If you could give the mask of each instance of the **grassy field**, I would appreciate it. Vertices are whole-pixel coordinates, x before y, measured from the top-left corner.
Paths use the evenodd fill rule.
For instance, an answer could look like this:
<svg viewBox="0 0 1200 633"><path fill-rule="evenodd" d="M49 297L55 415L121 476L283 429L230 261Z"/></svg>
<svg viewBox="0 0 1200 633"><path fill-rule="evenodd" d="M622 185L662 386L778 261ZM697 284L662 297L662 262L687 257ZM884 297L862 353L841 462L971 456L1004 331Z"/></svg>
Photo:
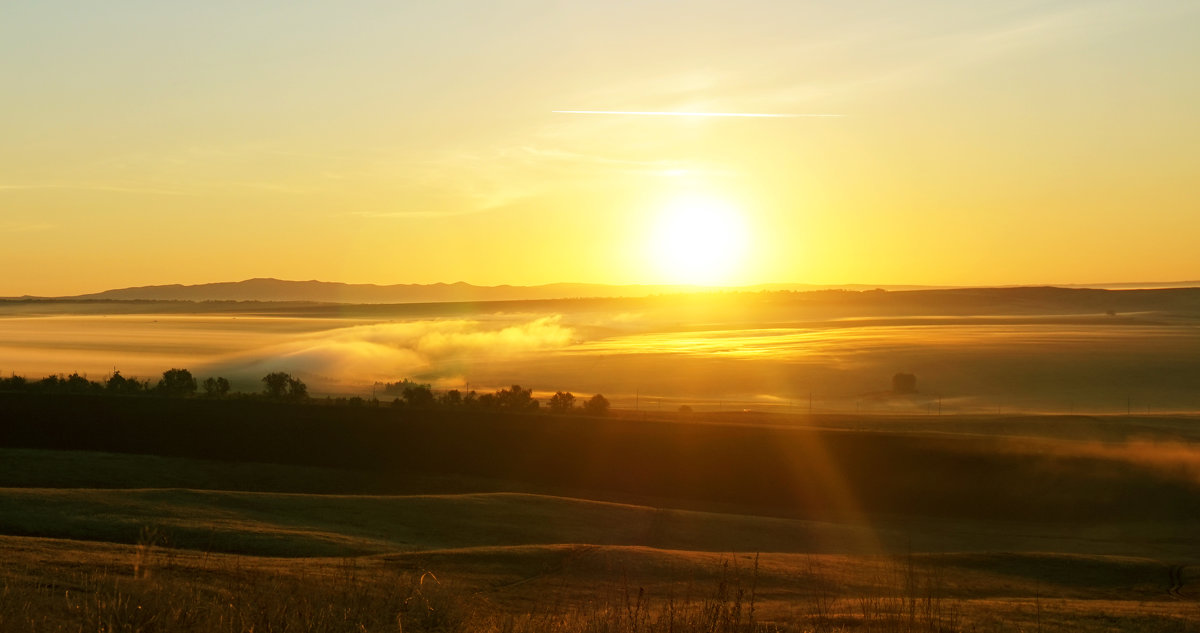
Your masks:
<svg viewBox="0 0 1200 633"><path fill-rule="evenodd" d="M828 464L811 472L839 473L853 492L865 481L853 472L882 442L916 468L924 455L937 476L947 455L963 451L950 465L972 460L981 446L1013 456L962 470L971 477L998 476L1026 487L1032 481L1091 494L1091 506L1103 508L1105 486L1167 485L1172 493L1148 502L1184 503L1144 515L1124 509L1073 521L1066 512L1038 518L1035 504L1012 518L966 509L932 514L921 511L920 495L942 499L971 481L909 492L915 511L895 513L863 494L865 513L855 516L762 515L753 505L644 494L646 489L586 488L540 480L537 471L463 472L198 459L147 454L17 448L0 448L0 630L7 631L892 631L1200 631L1200 539L1196 539L1198 484L1195 420L1176 417L1107 418L815 416L802 421L825 435ZM659 421L570 421L588 442L637 423L650 444L689 433L689 465L712 455L702 441L775 441L799 422L788 418L716 415ZM553 438L568 452L578 438L563 433ZM772 485L760 476L741 485ZM911 480L932 487L937 477Z"/></svg>
<svg viewBox="0 0 1200 633"><path fill-rule="evenodd" d="M563 545L468 548L350 558L282 558L230 556L148 546L125 546L46 539L3 537L0 545L6 564L0 603L0 623L6 631L33 630L247 631L254 630L352 631L357 630L607 631L862 630L924 631L947 630L1099 630L1185 631L1200 628L1200 610L1191 596L1163 597L1170 570L1157 561L1134 558L1032 554L853 556L798 554L721 554L615 546Z"/></svg>
<svg viewBox="0 0 1200 633"><path fill-rule="evenodd" d="M511 491L666 507L826 521L899 516L962 520L1112 523L1136 521L1171 522L1200 518L1194 502L1200 477L1200 453L1192 437L1195 418L1049 416L1039 419L968 416L936 423L905 417L715 415L618 418L308 406L232 400L30 396L0 394L0 447L113 452L220 461L231 465L221 489L292 492L394 494ZM231 479L239 464L249 462L303 469L291 485L277 475ZM126 487L165 487L165 475ZM1048 431L1062 425L1073 437L1057 437ZM424 488L426 481L441 481L443 486ZM104 487L81 480L81 487ZM981 432L994 425L1000 432Z"/></svg>

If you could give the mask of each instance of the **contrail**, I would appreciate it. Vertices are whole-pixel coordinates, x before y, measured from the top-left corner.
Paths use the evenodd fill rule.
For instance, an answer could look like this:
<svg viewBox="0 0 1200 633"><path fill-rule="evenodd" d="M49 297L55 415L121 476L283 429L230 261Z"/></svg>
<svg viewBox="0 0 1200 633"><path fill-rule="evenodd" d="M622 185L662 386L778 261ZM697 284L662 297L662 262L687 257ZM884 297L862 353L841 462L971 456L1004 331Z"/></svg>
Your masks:
<svg viewBox="0 0 1200 633"><path fill-rule="evenodd" d="M731 117L754 118L799 118L803 117L830 118L844 117L846 115L838 114L812 113L743 113L721 112L688 112L666 111L618 111L596 110L556 110L551 113L615 115L660 116L691 117Z"/></svg>

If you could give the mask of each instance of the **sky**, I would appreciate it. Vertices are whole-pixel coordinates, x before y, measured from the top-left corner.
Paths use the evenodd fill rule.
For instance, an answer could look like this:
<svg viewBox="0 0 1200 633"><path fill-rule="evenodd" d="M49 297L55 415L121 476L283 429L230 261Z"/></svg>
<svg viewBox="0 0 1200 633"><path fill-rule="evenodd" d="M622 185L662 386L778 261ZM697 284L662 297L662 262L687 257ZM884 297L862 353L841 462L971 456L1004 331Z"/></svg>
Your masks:
<svg viewBox="0 0 1200 633"><path fill-rule="evenodd" d="M1173 0L970 3L934 0L862 2L445 0L438 2L62 2L8 2L0 10L0 268L0 296L70 294L137 285L229 281L257 277L375 283L541 284L554 282L759 284L773 283L966 285L1200 280L1200 122L1200 2ZM563 111L819 114L836 116L726 117L567 113Z"/></svg>

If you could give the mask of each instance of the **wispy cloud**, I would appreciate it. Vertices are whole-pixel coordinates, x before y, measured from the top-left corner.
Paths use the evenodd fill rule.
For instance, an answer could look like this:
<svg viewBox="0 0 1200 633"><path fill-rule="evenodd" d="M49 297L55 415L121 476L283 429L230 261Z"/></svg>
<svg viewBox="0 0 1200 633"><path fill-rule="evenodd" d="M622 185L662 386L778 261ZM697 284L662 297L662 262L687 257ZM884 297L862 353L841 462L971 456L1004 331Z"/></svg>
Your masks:
<svg viewBox="0 0 1200 633"><path fill-rule="evenodd" d="M846 116L841 114L821 113L762 113L740 112L691 112L669 111L627 111L605 110L555 110L551 113L564 114L615 115L682 117L742 118L833 118Z"/></svg>
<svg viewBox="0 0 1200 633"><path fill-rule="evenodd" d="M589 166L599 166L625 170L660 172L664 170L679 169L686 166L679 161L666 159L654 160L641 160L608 156L600 154L589 154L564 150L530 146L522 146L502 152L509 157L520 157L530 162L557 163L565 165L572 164L585 164Z"/></svg>
<svg viewBox="0 0 1200 633"><path fill-rule="evenodd" d="M508 208L550 193L555 189L571 183L591 182L618 174L649 177L674 176L687 173L706 173L712 170L703 165L671 159L649 160L567 150L550 137L543 146L540 139L535 139L536 144L497 145L470 150L448 152L396 169L392 183L415 198L430 197L440 202L433 206L423 200L409 207L402 199L394 209L365 209L345 212L344 215L367 218L416 219L467 216Z"/></svg>
<svg viewBox="0 0 1200 633"><path fill-rule="evenodd" d="M1152 20L1166 20L1196 5L1192 2L1137 3L1103 0L1085 3L1013 3L987 8L968 3L942 11L917 11L899 7L875 19L847 19L831 23L821 32L805 32L785 43L770 39L745 43L702 69L692 67L666 68L650 74L634 74L566 96L573 102L597 107L569 111L575 113L651 116L747 116L794 112L806 112L854 115L842 105L895 89L926 89L927 82L1060 45L1072 45L1084 40L1106 38ZM647 104L644 110L629 111L610 107L627 103ZM764 64L766 58L777 62Z"/></svg>
<svg viewBox="0 0 1200 633"><path fill-rule="evenodd" d="M77 190L152 195L190 196L195 194L187 191L130 185L119 185L80 183L55 183L51 184L0 184L0 191L53 190Z"/></svg>
<svg viewBox="0 0 1200 633"><path fill-rule="evenodd" d="M1123 29L1133 28L1140 20L1169 19L1171 12L1156 11L1137 3L1102 1L1063 7L1049 7L1026 11L1003 12L984 25L975 23L976 11L932 19L926 16L871 25L846 35L844 44L865 50L872 50L861 45L869 42L889 45L873 47L895 52L883 57L870 57L851 62L838 77L825 77L803 82L787 82L776 76L774 88L764 87L762 95L767 103L780 108L817 98L845 97L858 98L874 92L909 86L922 86L926 81L973 70L979 67L1060 45L1091 38L1111 37ZM810 46L803 44L787 54L799 59L809 51Z"/></svg>
<svg viewBox="0 0 1200 633"><path fill-rule="evenodd" d="M451 209L439 211L425 209L386 211L351 211L344 214L350 216L368 218L416 219L454 217L474 215L488 211L491 207L466 207L468 208Z"/></svg>

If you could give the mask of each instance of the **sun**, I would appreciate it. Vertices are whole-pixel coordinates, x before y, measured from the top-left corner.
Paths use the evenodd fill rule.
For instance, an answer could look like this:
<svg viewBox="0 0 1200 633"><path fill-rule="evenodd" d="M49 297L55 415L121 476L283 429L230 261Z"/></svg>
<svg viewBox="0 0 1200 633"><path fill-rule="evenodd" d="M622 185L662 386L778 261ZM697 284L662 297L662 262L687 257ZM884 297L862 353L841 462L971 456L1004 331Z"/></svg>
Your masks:
<svg viewBox="0 0 1200 633"><path fill-rule="evenodd" d="M744 215L732 206L716 198L692 195L674 199L664 207L652 234L650 246L651 256L660 273L672 282L700 285L720 285L738 277L746 250L748 234Z"/></svg>

